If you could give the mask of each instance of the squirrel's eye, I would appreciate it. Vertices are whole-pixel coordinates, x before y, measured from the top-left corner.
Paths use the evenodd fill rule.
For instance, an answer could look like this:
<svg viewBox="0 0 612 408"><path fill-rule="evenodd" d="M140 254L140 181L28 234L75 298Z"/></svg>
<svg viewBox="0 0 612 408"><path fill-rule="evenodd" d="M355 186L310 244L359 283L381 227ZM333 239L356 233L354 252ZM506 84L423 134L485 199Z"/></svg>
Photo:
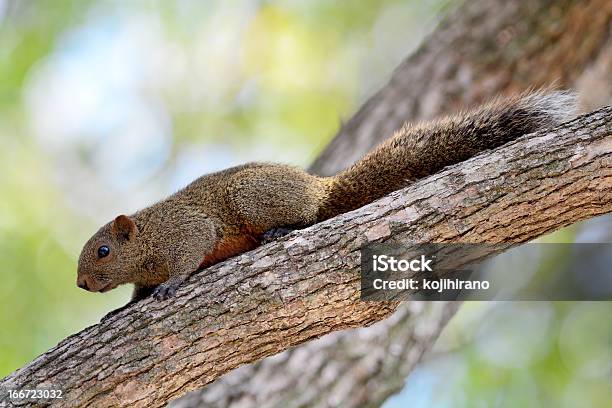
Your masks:
<svg viewBox="0 0 612 408"><path fill-rule="evenodd" d="M100 246L98 249L98 256L99 258L103 258L109 255L110 251L109 247L104 245L105 246Z"/></svg>

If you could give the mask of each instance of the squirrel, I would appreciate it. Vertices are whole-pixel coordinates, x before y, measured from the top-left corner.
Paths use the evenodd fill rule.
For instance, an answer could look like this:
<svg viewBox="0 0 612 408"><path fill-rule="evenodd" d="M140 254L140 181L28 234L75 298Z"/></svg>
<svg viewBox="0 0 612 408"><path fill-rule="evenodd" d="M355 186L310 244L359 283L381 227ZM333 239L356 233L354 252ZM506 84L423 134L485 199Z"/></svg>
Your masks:
<svg viewBox="0 0 612 408"><path fill-rule="evenodd" d="M572 92L541 90L494 101L467 112L429 122L412 125L406 124L391 137L349 168L332 177L319 177L287 164L249 163L203 176L167 198L131 215L120 215L99 229L85 244L78 261L77 286L91 292L106 292L122 284L133 283L134 287L131 303L152 295L159 301L174 295L178 287L194 272L231 257L255 248L263 242L295 229L303 228L360 207L448 166L465 160L485 150L494 148L525 134L556 125L573 117L576 107L576 97Z"/></svg>

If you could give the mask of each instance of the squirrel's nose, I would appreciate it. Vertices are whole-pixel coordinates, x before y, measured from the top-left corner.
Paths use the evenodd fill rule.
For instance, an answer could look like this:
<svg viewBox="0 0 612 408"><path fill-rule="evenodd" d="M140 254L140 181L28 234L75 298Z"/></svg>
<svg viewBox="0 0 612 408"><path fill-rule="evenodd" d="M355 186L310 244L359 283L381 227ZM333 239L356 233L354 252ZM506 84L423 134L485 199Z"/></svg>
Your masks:
<svg viewBox="0 0 612 408"><path fill-rule="evenodd" d="M77 280L77 286L85 290L89 290L89 288L86 279L83 277L79 277Z"/></svg>

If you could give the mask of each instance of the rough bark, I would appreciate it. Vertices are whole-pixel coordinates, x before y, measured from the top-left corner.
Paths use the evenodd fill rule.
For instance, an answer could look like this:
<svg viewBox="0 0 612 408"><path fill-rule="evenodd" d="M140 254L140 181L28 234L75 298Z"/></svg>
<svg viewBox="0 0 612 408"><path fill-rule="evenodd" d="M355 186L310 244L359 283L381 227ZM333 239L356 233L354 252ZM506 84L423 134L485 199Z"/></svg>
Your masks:
<svg viewBox="0 0 612 408"><path fill-rule="evenodd" d="M577 89L586 111L612 103L612 2L603 0L585 1L554 1L477 0L464 3L446 18L418 51L397 68L388 84L371 98L342 128L332 143L310 169L320 174L332 174L349 165L407 121L425 119L476 104L492 96L556 82L559 86ZM247 406L328 406L340 395L344 406L379 406L387 396L401 389L404 378L418 362L419 358L394 359L391 347L400 355L420 357L435 340L456 305L439 302L418 308L406 303L396 312L398 316L368 328L339 332L229 373L212 384L176 402L175 407L195 407L205 400L208 406L227 406L231 403ZM423 324L438 328L439 332L424 336L415 335L415 330ZM341 373L334 379L322 378L320 373Z"/></svg>
<svg viewBox="0 0 612 408"><path fill-rule="evenodd" d="M426 353L462 302L403 302L392 316L369 327L340 331L249 365L243 366L227 374L200 390L194 391L168 405L173 408L226 407L257 408L280 407L378 407L391 395L403 386L405 377Z"/></svg>
<svg viewBox="0 0 612 408"><path fill-rule="evenodd" d="M583 219L612 211L612 107L608 107L551 130L522 137L517 141L449 168L362 208L292 234L280 240L214 266L191 277L174 298L164 302L147 299L67 339L29 364L0 381L0 388L23 389L46 386L65 389L65 399L55 402L54 406L137 407L159 407L186 392L210 383L230 370L331 332L346 328L364 326L383 319L395 310L397 303L359 302L359 248L365 243L383 241L391 237L408 242L523 242Z"/></svg>

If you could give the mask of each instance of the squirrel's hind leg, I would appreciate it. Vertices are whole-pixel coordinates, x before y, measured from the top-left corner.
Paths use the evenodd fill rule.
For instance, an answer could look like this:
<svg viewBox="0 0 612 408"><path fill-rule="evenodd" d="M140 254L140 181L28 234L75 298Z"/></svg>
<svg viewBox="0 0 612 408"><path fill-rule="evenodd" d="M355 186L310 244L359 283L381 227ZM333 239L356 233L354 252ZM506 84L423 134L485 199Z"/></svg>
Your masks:
<svg viewBox="0 0 612 408"><path fill-rule="evenodd" d="M261 244L266 244L274 241L298 229L294 227L280 227L278 228L273 228L263 233L261 237Z"/></svg>
<svg viewBox="0 0 612 408"><path fill-rule="evenodd" d="M170 279L154 288L152 292L153 296L156 300L164 300L174 296L176 292L182 283L188 278L190 274L177 274L170 277Z"/></svg>
<svg viewBox="0 0 612 408"><path fill-rule="evenodd" d="M228 183L226 200L233 214L238 222L245 225L249 230L256 234L260 234L272 229L282 227L286 228L291 226L304 227L314 224L317 220L317 216L322 200L326 193L326 185L321 178L308 174L302 170L282 165L270 165L265 167L251 168L243 170L233 175Z"/></svg>

